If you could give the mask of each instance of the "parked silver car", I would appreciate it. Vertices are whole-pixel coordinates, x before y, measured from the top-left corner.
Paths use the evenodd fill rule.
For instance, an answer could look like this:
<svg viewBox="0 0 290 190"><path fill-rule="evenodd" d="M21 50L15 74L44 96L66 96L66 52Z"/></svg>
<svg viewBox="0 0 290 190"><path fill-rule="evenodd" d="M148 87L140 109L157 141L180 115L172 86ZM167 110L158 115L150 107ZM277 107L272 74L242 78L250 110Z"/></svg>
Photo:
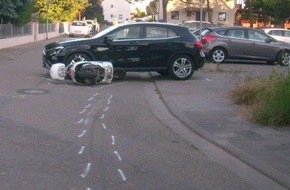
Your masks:
<svg viewBox="0 0 290 190"><path fill-rule="evenodd" d="M220 63L226 61L251 62L263 62L272 63L277 62L281 65L288 65L290 60L290 45L286 43L278 41L272 37L257 29L248 28L244 27L204 27L201 34L202 36L203 49L208 59L214 62ZM199 34L198 30L194 33Z"/></svg>
<svg viewBox="0 0 290 190"><path fill-rule="evenodd" d="M178 25L184 26L188 28L189 28L190 31L193 32L198 29L200 28L200 21L193 20L187 20L189 21L185 21L182 23ZM202 27L215 26L212 23L204 21L201 21L202 23Z"/></svg>
<svg viewBox="0 0 290 190"><path fill-rule="evenodd" d="M262 30L267 34L271 36L276 39L276 40L285 42L290 43L290 30L289 30L282 28L261 28L261 30Z"/></svg>

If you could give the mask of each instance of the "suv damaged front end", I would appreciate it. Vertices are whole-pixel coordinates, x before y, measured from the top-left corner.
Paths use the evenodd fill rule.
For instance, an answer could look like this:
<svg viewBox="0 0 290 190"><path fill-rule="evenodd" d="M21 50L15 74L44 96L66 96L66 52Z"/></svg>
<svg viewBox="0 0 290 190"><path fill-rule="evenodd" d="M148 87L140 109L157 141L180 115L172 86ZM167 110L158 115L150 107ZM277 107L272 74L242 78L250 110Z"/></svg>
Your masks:
<svg viewBox="0 0 290 190"><path fill-rule="evenodd" d="M58 62L62 62L64 61L60 59L57 55L61 53L64 48L63 46L57 46L51 47L47 45L43 51L43 67L48 68L46 69L50 69L52 65Z"/></svg>

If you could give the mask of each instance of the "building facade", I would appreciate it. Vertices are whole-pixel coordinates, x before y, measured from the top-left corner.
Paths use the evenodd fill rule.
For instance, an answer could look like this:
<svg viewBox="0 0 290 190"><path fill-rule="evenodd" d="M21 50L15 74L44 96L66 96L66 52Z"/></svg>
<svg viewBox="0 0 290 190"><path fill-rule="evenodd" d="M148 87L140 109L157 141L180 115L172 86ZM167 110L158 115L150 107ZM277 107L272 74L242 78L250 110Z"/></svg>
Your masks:
<svg viewBox="0 0 290 190"><path fill-rule="evenodd" d="M172 1L168 1L167 10L167 22L172 23L181 23L188 20L200 20L212 22L214 24L220 24L230 26L234 25L236 21L235 16L237 10L241 5L243 1L241 0L209 0L209 5L207 4L207 0L203 0L202 4L200 0L196 0L188 1L192 3L185 4L179 0L174 0ZM124 22L128 19L131 19L133 13L136 8L137 3L129 3L125 0L104 0L102 3L104 15L104 19L112 23L120 23ZM163 17L162 0L158 0L157 5L157 20L164 20Z"/></svg>
<svg viewBox="0 0 290 190"><path fill-rule="evenodd" d="M200 21L198 20L209 21L213 23L213 24L234 25L235 21L235 15L237 8L242 1L236 0L209 0L209 6L205 0L202 4L200 0L194 0L189 4L185 4L178 0L173 1L169 1L167 7L167 22L174 23L180 23L184 21L191 20L195 20ZM158 16L159 20L163 20L162 15L162 7L161 9L162 0L159 0L158 5L159 14ZM209 18L208 12L211 14Z"/></svg>
<svg viewBox="0 0 290 190"><path fill-rule="evenodd" d="M104 0L102 3L104 17L104 21L105 20L113 24L125 22L128 18L129 20L131 16L131 4L124 0Z"/></svg>

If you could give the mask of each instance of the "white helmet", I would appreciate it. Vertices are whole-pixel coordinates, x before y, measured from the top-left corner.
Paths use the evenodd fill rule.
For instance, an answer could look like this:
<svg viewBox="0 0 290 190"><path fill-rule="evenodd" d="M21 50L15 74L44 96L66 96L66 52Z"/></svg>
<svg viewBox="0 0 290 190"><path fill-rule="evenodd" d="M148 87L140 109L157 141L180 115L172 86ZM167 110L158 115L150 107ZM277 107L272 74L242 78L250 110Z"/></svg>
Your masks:
<svg viewBox="0 0 290 190"><path fill-rule="evenodd" d="M52 79L63 80L65 79L66 75L66 69L65 64L61 63L56 63L55 65L54 63L50 69L50 76Z"/></svg>

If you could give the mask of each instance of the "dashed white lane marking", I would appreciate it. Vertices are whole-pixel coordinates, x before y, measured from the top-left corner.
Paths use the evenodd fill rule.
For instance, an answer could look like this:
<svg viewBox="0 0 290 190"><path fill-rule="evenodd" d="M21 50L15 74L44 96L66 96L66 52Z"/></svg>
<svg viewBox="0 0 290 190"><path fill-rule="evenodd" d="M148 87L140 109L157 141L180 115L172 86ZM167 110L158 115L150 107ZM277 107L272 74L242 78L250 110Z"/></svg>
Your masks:
<svg viewBox="0 0 290 190"><path fill-rule="evenodd" d="M85 109L80 112L78 113L80 114L84 114L82 113L86 112L86 109Z"/></svg>
<svg viewBox="0 0 290 190"><path fill-rule="evenodd" d="M100 118L100 119L104 119L105 115L103 114Z"/></svg>
<svg viewBox="0 0 290 190"><path fill-rule="evenodd" d="M88 125L90 119L88 118L86 118L85 121L85 125Z"/></svg>
<svg viewBox="0 0 290 190"><path fill-rule="evenodd" d="M108 99L110 100L113 96L112 94Z"/></svg>
<svg viewBox="0 0 290 190"><path fill-rule="evenodd" d="M95 98L93 97L92 97L87 100L90 101L91 101Z"/></svg>
<svg viewBox="0 0 290 190"><path fill-rule="evenodd" d="M92 105L90 104L88 104L85 108L87 109L88 108Z"/></svg>
<svg viewBox="0 0 290 190"><path fill-rule="evenodd" d="M116 137L112 136L112 145L116 144L115 143L115 138Z"/></svg>
<svg viewBox="0 0 290 190"><path fill-rule="evenodd" d="M206 78L204 78L206 79L204 80L211 81L210 79Z"/></svg>
<svg viewBox="0 0 290 190"><path fill-rule="evenodd" d="M85 146L82 146L79 152L78 153L78 154L82 154L84 150Z"/></svg>
<svg viewBox="0 0 290 190"><path fill-rule="evenodd" d="M85 178L88 174L90 170L91 164L92 163L87 163L86 169L85 170L80 176L83 178Z"/></svg>
<svg viewBox="0 0 290 190"><path fill-rule="evenodd" d="M126 178L122 170L120 169L118 169L118 171L121 176L123 181L126 181Z"/></svg>
<svg viewBox="0 0 290 190"><path fill-rule="evenodd" d="M88 130L83 130L83 132L79 135L78 136L79 138L84 136L87 131Z"/></svg>
<svg viewBox="0 0 290 190"><path fill-rule="evenodd" d="M108 128L106 126L103 122L102 124L103 128L106 129Z"/></svg>
<svg viewBox="0 0 290 190"><path fill-rule="evenodd" d="M104 112L108 111L109 107L106 107L104 110Z"/></svg>
<svg viewBox="0 0 290 190"><path fill-rule="evenodd" d="M97 93L93 95L93 97L97 96L99 93Z"/></svg>
<svg viewBox="0 0 290 190"><path fill-rule="evenodd" d="M117 157L119 161L122 161L122 159L118 152L116 151L114 151L114 153Z"/></svg>
<svg viewBox="0 0 290 190"><path fill-rule="evenodd" d="M81 119L76 123L79 124L83 122L83 119Z"/></svg>
<svg viewBox="0 0 290 190"><path fill-rule="evenodd" d="M108 100L107 102L108 106L110 104L110 100Z"/></svg>

